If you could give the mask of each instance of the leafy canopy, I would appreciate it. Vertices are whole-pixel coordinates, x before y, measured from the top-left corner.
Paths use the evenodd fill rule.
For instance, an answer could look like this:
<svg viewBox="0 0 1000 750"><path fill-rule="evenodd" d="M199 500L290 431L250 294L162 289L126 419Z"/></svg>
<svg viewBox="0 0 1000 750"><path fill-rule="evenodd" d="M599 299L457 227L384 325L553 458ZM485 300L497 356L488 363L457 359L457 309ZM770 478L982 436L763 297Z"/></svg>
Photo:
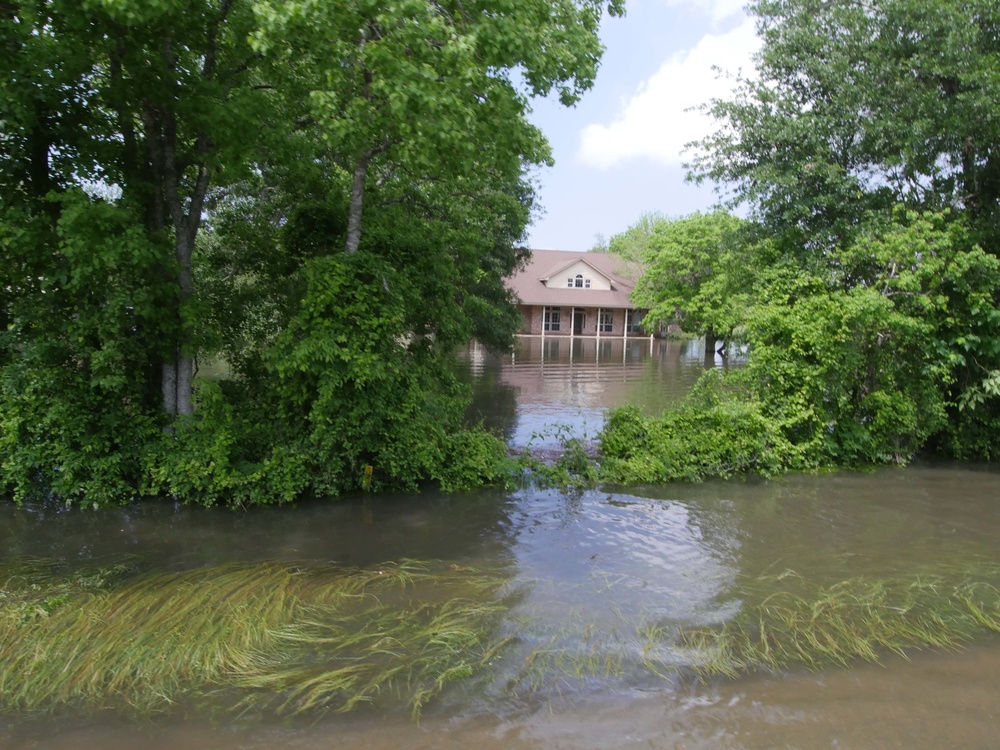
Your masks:
<svg viewBox="0 0 1000 750"><path fill-rule="evenodd" d="M655 421L627 411L612 418L602 440L609 479L648 481L877 463L904 463L924 449L951 456L991 460L1000 455L1000 213L1000 120L997 115L1000 9L985 0L958 3L908 0L759 0L750 5L763 40L755 77L742 79L733 100L712 102L708 109L719 120L719 130L703 142L691 176L721 184L729 207L745 205L753 221L738 252L708 253L695 224L677 222L673 241L650 253L650 271L637 288L661 319L688 311L706 324L736 326L748 349L747 366L724 376L709 375L686 406Z"/></svg>
<svg viewBox="0 0 1000 750"><path fill-rule="evenodd" d="M523 259L522 238L535 204L526 170L551 162L548 144L526 117L531 97L553 94L569 105L593 84L602 49L597 33L602 14L622 14L622 0L485 0L480 2L263 0L30 0L0 6L0 243L0 483L0 492L15 499L53 495L66 502L106 505L156 493L196 502L261 503L360 489L371 465L374 486L411 488L426 480L452 487L502 480L506 452L494 436L462 428L464 394L447 368L453 347L476 335L497 349L509 345L518 317L502 281ZM230 376L218 384L194 378L207 359L223 359Z"/></svg>

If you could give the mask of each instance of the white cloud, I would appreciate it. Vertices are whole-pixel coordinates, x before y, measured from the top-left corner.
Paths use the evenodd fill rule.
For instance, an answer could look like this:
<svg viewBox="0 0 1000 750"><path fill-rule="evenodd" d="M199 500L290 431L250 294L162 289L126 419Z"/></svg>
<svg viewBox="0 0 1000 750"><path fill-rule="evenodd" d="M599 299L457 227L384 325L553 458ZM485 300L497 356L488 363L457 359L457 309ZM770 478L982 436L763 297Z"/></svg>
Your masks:
<svg viewBox="0 0 1000 750"><path fill-rule="evenodd" d="M752 72L751 56L760 47L753 21L747 18L742 25L726 33L706 35L691 49L673 55L639 89L623 106L610 125L591 123L582 129L576 158L585 164L603 169L610 168L630 158L645 158L670 166L680 165L685 144L703 137L715 130L712 118L699 112L686 110L713 99L726 97L732 91L732 81L719 77L713 65L729 73ZM731 0L716 0L715 5L726 5Z"/></svg>

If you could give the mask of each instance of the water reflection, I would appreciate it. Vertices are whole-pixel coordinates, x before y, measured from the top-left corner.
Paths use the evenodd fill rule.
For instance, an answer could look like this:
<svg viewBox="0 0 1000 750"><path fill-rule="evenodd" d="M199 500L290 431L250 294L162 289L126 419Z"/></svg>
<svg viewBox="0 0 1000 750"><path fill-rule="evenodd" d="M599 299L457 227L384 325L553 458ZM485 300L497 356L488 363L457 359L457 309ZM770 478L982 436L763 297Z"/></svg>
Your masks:
<svg viewBox="0 0 1000 750"><path fill-rule="evenodd" d="M129 553L147 570L199 567L237 560L333 561L361 567L391 559L426 558L503 573L516 595L505 626L518 638L488 684L479 683L450 692L427 717L425 727L460 727L463 738L489 747L500 725L514 747L544 746L553 732L579 748L619 724L605 718L620 695L657 694L659 710L630 698L623 710L638 737L667 739L656 722L665 716L692 731L711 729L731 747L768 747L765 735L743 736L741 726L759 733L770 721L774 737L811 746L823 739L810 733L799 712L816 717L813 726L828 728L847 712L826 700L827 685L851 686L861 701L878 702L880 693L910 673L902 663L886 672L861 670L818 678L796 675L707 685L654 678L639 665L648 652L639 631L649 624L665 629L666 636L654 657L664 665L683 666L688 655L673 646L670 629L720 622L771 593L766 582L787 569L812 582L832 582L850 577L935 574L978 562L995 562L1000 536L1000 474L957 466L925 466L866 473L791 477L775 482L711 483L570 494L524 490L510 494L492 491L444 497L414 496L356 498L334 503L306 503L295 509L262 509L238 513L148 504L102 513L70 511L50 506L0 507L0 557L39 556L67 563L105 561ZM321 731L294 727L249 729L226 740L208 732L191 747L264 746L269 735L278 744L309 748L329 746L332 736L368 737L374 747L418 747L406 718L364 714ZM608 672L582 670L582 677L520 688L527 660L540 648L575 657L597 655L616 667ZM0 745L64 746L44 741L52 728L0 720ZM954 678L983 679L977 666L1000 653L986 642L981 660L942 660ZM975 694L965 693L977 715L987 715L1000 686L995 674ZM573 734L570 723L540 721L536 709L568 700L561 708L589 731ZM112 746L117 729L93 719L91 742ZM162 732L166 737L202 736L190 721L179 719ZM923 693L915 687L913 701L930 700L935 681L919 670ZM991 733L981 724L967 732L973 747ZM587 712L575 713L574 700L598 701ZM66 724L63 740L81 735ZM713 747L704 736L701 741L679 746ZM441 738L426 736L428 748Z"/></svg>
<svg viewBox="0 0 1000 750"><path fill-rule="evenodd" d="M601 426L607 409L635 403L651 414L658 413L684 396L707 367L723 368L731 364L720 355L710 352L706 361L704 340L631 339L584 337L521 337L513 354L493 355L475 343L458 354L473 387L474 399L468 418L500 431L514 447L554 445L557 441L552 428L557 425L567 426L573 435L593 437Z"/></svg>
<svg viewBox="0 0 1000 750"><path fill-rule="evenodd" d="M616 619L634 628L640 621L668 618L676 622L700 623L710 610L709 620L719 616L715 603L732 586L737 573L733 542L722 534L706 533L699 524L697 510L684 503L652 500L629 495L589 492L575 497L538 492L527 493L513 516L516 538L512 550L522 576L535 582L528 606L545 613L543 619L562 619L569 610L609 624Z"/></svg>
<svg viewBox="0 0 1000 750"><path fill-rule="evenodd" d="M310 560L362 567L404 558L466 561L503 558L509 552L512 499L499 490L484 490L457 498L408 495L345 498L335 502L305 502L294 507L258 508L242 511L217 508L196 508L166 503L141 503L123 509L98 512L65 509L57 505L0 506L0 559L28 556L98 563L133 554L153 568L179 569L237 561Z"/></svg>
<svg viewBox="0 0 1000 750"><path fill-rule="evenodd" d="M940 572L977 563L996 563L1000 540L1000 475L987 467L946 465L880 469L872 472L839 472L825 476L790 475L779 480L633 488L629 492L665 502L679 502L692 509L697 525L706 532L708 544L730 550L735 557L741 584L790 570L825 584L856 576L888 577Z"/></svg>

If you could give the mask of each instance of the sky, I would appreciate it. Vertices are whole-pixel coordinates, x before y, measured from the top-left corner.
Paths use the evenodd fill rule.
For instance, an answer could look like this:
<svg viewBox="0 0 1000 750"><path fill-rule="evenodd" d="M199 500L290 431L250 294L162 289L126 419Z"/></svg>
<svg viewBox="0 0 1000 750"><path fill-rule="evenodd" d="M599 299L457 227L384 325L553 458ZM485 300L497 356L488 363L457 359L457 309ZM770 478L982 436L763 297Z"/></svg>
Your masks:
<svg viewBox="0 0 1000 750"><path fill-rule="evenodd" d="M751 57L759 45L752 22L742 10L745 0L627 0L627 16L605 19L600 35L606 48L595 85L574 108L566 108L554 100L534 101L531 120L546 133L556 164L537 173L538 195L543 212L529 229L529 247L541 249L589 250L601 235L606 239L624 230L649 210L675 217L710 208L718 199L711 186L696 186L685 182L685 144L713 132L713 120L698 112L684 111L716 97L725 97L732 83L712 70L714 66L731 73L752 71Z"/></svg>

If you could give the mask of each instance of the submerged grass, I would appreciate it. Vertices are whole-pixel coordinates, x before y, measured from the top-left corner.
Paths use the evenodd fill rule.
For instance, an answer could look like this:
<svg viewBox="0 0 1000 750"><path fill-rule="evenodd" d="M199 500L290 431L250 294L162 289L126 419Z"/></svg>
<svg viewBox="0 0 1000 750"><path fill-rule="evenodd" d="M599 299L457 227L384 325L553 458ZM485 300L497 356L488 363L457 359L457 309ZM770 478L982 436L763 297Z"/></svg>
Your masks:
<svg viewBox="0 0 1000 750"><path fill-rule="evenodd" d="M146 714L168 711L178 703L250 712L265 711L288 715L329 710L344 711L380 696L404 701L415 714L450 682L484 669L508 638L499 634L498 625L507 607L503 600L506 577L463 568L406 561L366 570L281 563L240 564L122 578L113 571L59 578L44 561L19 561L0 570L0 705L9 710L117 709Z"/></svg>
<svg viewBox="0 0 1000 750"><path fill-rule="evenodd" d="M673 681L685 674L736 677L744 673L803 665L812 668L871 661L921 648L955 648L985 632L1000 632L1000 569L953 569L949 574L892 579L854 578L831 585L816 585L786 573L753 581L742 593L762 593L725 624L693 629L671 619L630 618L612 606L615 617L589 621L587 612L564 612L557 622L510 611L517 599L506 575L438 563L404 561L363 570L324 565L271 562L226 565L142 575L129 563L69 574L45 560L0 562L0 709L11 711L116 710L145 715L185 709L288 716L350 710L379 700L405 705L415 716L453 681L482 676L499 677L513 698L569 692L623 678Z"/></svg>
<svg viewBox="0 0 1000 750"><path fill-rule="evenodd" d="M1000 633L1000 590L992 581L998 580L998 570L987 575L933 576L888 580L859 577L816 589L812 594L779 591L770 595L759 605L744 609L736 618L720 626L683 631L681 643L692 650L693 670L703 676L717 675L735 677L744 673L801 665L811 668L846 666L855 661L879 662L889 652L905 656L910 651L923 648L954 649L986 632Z"/></svg>
<svg viewBox="0 0 1000 750"><path fill-rule="evenodd" d="M571 691L592 679L601 680L624 675L627 664L627 645L622 633L613 629L595 635L593 624L588 624L581 629L569 628L550 634L548 638L535 644L524 655L519 664L507 680L506 691L515 698L543 694L558 694L564 691Z"/></svg>

